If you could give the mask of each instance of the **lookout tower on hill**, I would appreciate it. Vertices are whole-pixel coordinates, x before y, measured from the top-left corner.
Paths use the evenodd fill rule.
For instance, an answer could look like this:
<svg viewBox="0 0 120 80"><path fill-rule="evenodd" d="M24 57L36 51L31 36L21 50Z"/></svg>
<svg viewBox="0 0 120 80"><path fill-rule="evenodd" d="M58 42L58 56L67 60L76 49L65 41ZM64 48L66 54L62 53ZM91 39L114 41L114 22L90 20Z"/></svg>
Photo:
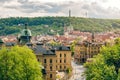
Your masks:
<svg viewBox="0 0 120 80"><path fill-rule="evenodd" d="M71 23L71 18L70 20L71 16L71 10L69 10L69 18L68 16L69 20L69 25L64 25L64 35L67 35L74 30L74 29Z"/></svg>

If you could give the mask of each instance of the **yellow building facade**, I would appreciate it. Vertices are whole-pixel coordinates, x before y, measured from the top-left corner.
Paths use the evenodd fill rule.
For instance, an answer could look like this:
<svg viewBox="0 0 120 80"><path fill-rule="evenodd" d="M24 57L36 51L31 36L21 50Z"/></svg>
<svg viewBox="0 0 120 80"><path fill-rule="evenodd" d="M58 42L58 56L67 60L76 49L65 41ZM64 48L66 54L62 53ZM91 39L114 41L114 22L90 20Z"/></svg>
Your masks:
<svg viewBox="0 0 120 80"><path fill-rule="evenodd" d="M72 68L71 65L71 53L70 48L63 46L59 46L53 47L48 50L46 50L46 49L41 46L43 45L38 45L40 46L37 46L33 49L38 61L44 66L46 73L44 76L44 79L47 80L56 80L56 76L57 72L61 71L65 71L64 72L69 68L71 69Z"/></svg>
<svg viewBox="0 0 120 80"><path fill-rule="evenodd" d="M83 43L76 44L75 47L75 53L74 57L76 62L79 63L83 63L87 61L87 59L94 57L93 56L98 54L99 53L102 46L103 45L105 45L103 43L91 42L81 42Z"/></svg>
<svg viewBox="0 0 120 80"><path fill-rule="evenodd" d="M68 67L69 68L73 68L71 66L71 51L56 51L56 70L61 71L66 71Z"/></svg>
<svg viewBox="0 0 120 80"><path fill-rule="evenodd" d="M44 78L46 80L56 80L56 55L36 55L36 56L38 60L44 67L46 71L46 75L45 73Z"/></svg>

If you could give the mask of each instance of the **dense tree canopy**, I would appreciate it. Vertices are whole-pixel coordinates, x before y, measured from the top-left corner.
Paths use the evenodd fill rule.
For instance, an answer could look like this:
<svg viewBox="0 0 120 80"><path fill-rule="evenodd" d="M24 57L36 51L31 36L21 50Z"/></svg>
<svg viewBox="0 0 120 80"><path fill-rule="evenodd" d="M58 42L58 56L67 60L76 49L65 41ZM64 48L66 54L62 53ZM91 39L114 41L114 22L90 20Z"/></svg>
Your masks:
<svg viewBox="0 0 120 80"><path fill-rule="evenodd" d="M85 72L86 76L86 80L120 80L120 44L116 43L115 45L111 46L103 47L100 54L91 59L91 62L86 62L85 64L86 70ZM120 39L116 39L117 43L119 40Z"/></svg>
<svg viewBox="0 0 120 80"><path fill-rule="evenodd" d="M42 75L40 65L37 61L35 56L30 49L24 46L24 47L15 46L11 48L5 48L5 47L0 50L0 80L42 80Z"/></svg>
<svg viewBox="0 0 120 80"><path fill-rule="evenodd" d="M98 32L102 32L107 30L107 31L115 29L119 29L120 27L120 20L104 19L87 18L74 17L68 18L70 17L36 17L32 18L24 17L14 17L16 18L10 17L12 18L6 18L0 19L0 35L4 35L13 34L19 33L25 23L28 23L30 29L34 31L33 32L34 35L39 34L48 34L52 35L57 33L58 32L59 34L63 34L63 26L69 26L70 24L71 23L74 28L74 29L82 31L89 31L89 32L93 31Z"/></svg>

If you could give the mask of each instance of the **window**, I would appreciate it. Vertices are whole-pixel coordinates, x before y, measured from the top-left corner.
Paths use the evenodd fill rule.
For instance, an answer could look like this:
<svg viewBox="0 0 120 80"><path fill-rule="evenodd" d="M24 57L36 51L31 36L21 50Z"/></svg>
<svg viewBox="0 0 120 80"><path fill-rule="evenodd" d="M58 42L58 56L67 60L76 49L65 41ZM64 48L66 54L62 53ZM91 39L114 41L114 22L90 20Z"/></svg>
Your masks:
<svg viewBox="0 0 120 80"><path fill-rule="evenodd" d="M60 63L62 63L62 60L60 58Z"/></svg>
<svg viewBox="0 0 120 80"><path fill-rule="evenodd" d="M52 59L50 59L50 63L52 63Z"/></svg>
<svg viewBox="0 0 120 80"><path fill-rule="evenodd" d="M50 78L52 78L52 74L50 74Z"/></svg>
<svg viewBox="0 0 120 80"><path fill-rule="evenodd" d="M44 61L45 64L47 62L45 58Z"/></svg>
<svg viewBox="0 0 120 80"><path fill-rule="evenodd" d="M50 71L52 71L52 66L50 66Z"/></svg>
<svg viewBox="0 0 120 80"><path fill-rule="evenodd" d="M66 54L64 54L64 57L66 57Z"/></svg>
<svg viewBox="0 0 120 80"><path fill-rule="evenodd" d="M64 63L66 63L66 59L64 59Z"/></svg>
<svg viewBox="0 0 120 80"><path fill-rule="evenodd" d="M39 57L38 60L39 62Z"/></svg>
<svg viewBox="0 0 120 80"><path fill-rule="evenodd" d="M43 67L46 68L46 66Z"/></svg>
<svg viewBox="0 0 120 80"><path fill-rule="evenodd" d="M60 69L62 69L62 66L60 64Z"/></svg>
<svg viewBox="0 0 120 80"><path fill-rule="evenodd" d="M56 70L58 68L56 64Z"/></svg>
<svg viewBox="0 0 120 80"><path fill-rule="evenodd" d="M64 69L66 69L66 66L64 66Z"/></svg>
<svg viewBox="0 0 120 80"><path fill-rule="evenodd" d="M62 57L62 54L60 52L60 57Z"/></svg>

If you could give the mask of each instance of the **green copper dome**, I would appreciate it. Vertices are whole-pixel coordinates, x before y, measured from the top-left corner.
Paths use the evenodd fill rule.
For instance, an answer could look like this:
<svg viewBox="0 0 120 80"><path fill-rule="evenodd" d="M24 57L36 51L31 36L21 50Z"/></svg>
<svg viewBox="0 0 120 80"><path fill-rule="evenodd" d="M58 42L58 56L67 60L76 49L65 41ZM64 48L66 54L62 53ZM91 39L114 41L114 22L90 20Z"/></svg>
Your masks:
<svg viewBox="0 0 120 80"><path fill-rule="evenodd" d="M27 24L25 24L25 27L18 36L18 42L21 44L25 44L29 42L31 42L32 34L31 33L31 29L30 31L27 27Z"/></svg>
<svg viewBox="0 0 120 80"><path fill-rule="evenodd" d="M32 36L31 31L32 30L27 29L23 29L21 32L20 36Z"/></svg>

